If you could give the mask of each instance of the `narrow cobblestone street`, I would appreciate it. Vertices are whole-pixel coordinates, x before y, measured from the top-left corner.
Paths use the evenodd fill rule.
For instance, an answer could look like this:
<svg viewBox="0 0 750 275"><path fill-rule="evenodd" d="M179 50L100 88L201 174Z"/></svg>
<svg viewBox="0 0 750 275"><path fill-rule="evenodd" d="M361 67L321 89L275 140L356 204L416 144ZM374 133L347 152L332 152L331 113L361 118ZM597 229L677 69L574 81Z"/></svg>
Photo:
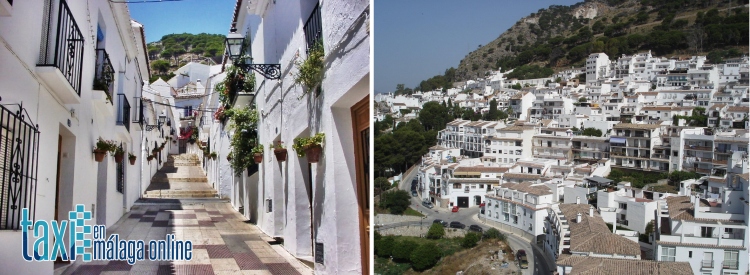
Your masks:
<svg viewBox="0 0 750 275"><path fill-rule="evenodd" d="M167 234L175 234L175 240L190 240L193 244L193 258L189 261L149 261L147 251L144 260L131 265L124 261L96 261L80 264L69 274L311 274L312 270L287 253L284 248L262 232L254 225L246 222L244 217L232 208L228 202L214 197L215 191L206 183L205 176L198 162L178 156L176 161L171 155L169 160L155 176L146 192L146 199L142 199L114 225L108 228L107 234L119 234L121 240L164 240Z"/></svg>

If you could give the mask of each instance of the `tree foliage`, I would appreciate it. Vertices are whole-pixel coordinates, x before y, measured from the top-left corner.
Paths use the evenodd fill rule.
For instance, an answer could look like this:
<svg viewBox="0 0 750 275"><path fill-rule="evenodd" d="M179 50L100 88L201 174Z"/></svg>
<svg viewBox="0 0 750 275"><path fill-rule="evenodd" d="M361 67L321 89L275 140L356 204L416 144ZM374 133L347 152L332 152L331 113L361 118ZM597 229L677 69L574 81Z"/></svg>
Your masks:
<svg viewBox="0 0 750 275"><path fill-rule="evenodd" d="M444 237L445 235L445 230L442 224L438 223L433 223L430 227L427 233L427 238L430 239L439 239Z"/></svg>
<svg viewBox="0 0 750 275"><path fill-rule="evenodd" d="M436 264L441 257L441 252L435 244L431 242L429 242L421 245L414 250L411 255L411 260L413 269L417 271L423 271L432 267Z"/></svg>
<svg viewBox="0 0 750 275"><path fill-rule="evenodd" d="M374 245L375 255L379 257L387 258L390 257L392 252L395 245L395 238L392 236L385 236L375 241Z"/></svg>
<svg viewBox="0 0 750 275"><path fill-rule="evenodd" d="M412 252L419 246L416 242L406 239L395 243L391 252L394 261L399 262L410 262Z"/></svg>
<svg viewBox="0 0 750 275"><path fill-rule="evenodd" d="M473 232L467 232L464 236L464 237L461 244L463 248L470 248L475 247L481 236L477 233Z"/></svg>
<svg viewBox="0 0 750 275"><path fill-rule="evenodd" d="M410 203L410 195L404 190L398 190L391 192L386 192L381 195L382 197L381 207L388 208L391 214L401 215L408 207Z"/></svg>

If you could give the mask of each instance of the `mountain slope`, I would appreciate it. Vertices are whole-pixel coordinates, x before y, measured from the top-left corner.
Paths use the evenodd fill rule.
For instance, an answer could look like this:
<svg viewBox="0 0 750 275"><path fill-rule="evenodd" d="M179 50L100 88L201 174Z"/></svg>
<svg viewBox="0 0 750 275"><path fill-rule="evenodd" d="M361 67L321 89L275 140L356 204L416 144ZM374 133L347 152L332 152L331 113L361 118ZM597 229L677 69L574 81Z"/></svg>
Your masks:
<svg viewBox="0 0 750 275"><path fill-rule="evenodd" d="M719 51L718 56L735 56L748 51L748 16L747 1L718 2L701 0L593 0L566 6L553 5L523 18L493 41L468 54L460 63L455 73L455 80L460 81L484 76L486 72L501 67L503 71L526 64L533 64L556 69L573 66L582 66L586 56L593 52L605 52L612 58L621 54L631 54L644 50L652 50L654 55L685 55L706 54L712 51Z"/></svg>
<svg viewBox="0 0 750 275"><path fill-rule="evenodd" d="M205 34L207 33L193 34L184 33L182 34L171 34L163 36L161 40L147 44L149 57L153 75L150 83L159 77L167 80L173 76L172 72L178 68L190 62L196 62L206 64L216 64L221 62L221 56L224 50L225 36L217 34Z"/></svg>

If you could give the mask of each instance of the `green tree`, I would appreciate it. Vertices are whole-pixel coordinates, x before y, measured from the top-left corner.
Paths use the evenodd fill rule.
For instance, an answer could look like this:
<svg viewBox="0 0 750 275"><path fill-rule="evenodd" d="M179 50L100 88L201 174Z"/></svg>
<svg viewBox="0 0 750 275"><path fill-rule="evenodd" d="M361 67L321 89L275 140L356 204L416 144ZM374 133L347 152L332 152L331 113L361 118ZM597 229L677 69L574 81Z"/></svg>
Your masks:
<svg viewBox="0 0 750 275"><path fill-rule="evenodd" d="M166 74L170 67L170 62L169 62L165 60L157 60L152 62L152 69L161 73L162 74Z"/></svg>
<svg viewBox="0 0 750 275"><path fill-rule="evenodd" d="M387 178L383 177L377 177L374 182L374 186L376 193L380 194L379 193L387 190L390 189L391 185L390 182L388 182Z"/></svg>
<svg viewBox="0 0 750 275"><path fill-rule="evenodd" d="M578 102L583 102L581 103L586 102L587 102L587 98L585 97L580 97L578 100Z"/></svg>
<svg viewBox="0 0 750 275"><path fill-rule="evenodd" d="M412 252L419 246L416 242L406 239L396 243L393 248L391 253L394 261L399 262L410 262Z"/></svg>
<svg viewBox="0 0 750 275"><path fill-rule="evenodd" d="M484 234L486 238L493 239L497 239L503 241L506 239L506 236L498 230L495 228L489 228Z"/></svg>
<svg viewBox="0 0 750 275"><path fill-rule="evenodd" d="M426 237L429 239L439 239L444 237L445 235L445 231L443 225L439 223L433 223L430 227L427 233Z"/></svg>
<svg viewBox="0 0 750 275"><path fill-rule="evenodd" d="M441 251L433 242L429 242L421 245L414 250L411 255L411 260L413 269L417 271L423 271L428 269L434 266L438 261L441 257Z"/></svg>
<svg viewBox="0 0 750 275"><path fill-rule="evenodd" d="M488 120L493 121L498 119L499 113L498 109L497 108L498 103L497 103L496 99L493 98L490 102L489 106L489 110L486 115L485 119Z"/></svg>
<svg viewBox="0 0 750 275"><path fill-rule="evenodd" d="M410 203L410 195L404 190L398 190L391 192L386 192L381 195L383 198L383 207L388 208L392 214L401 215L408 207Z"/></svg>
<svg viewBox="0 0 750 275"><path fill-rule="evenodd" d="M472 232L467 232L464 237L461 243L462 247L466 248L470 248L475 247L480 238L479 234Z"/></svg>
<svg viewBox="0 0 750 275"><path fill-rule="evenodd" d="M424 104L419 114L419 120L426 130L430 130L434 129L441 130L445 128L445 126L451 119L446 108L440 105L438 102L431 101Z"/></svg>
<svg viewBox="0 0 750 275"><path fill-rule="evenodd" d="M392 251L395 244L395 238L392 236L386 236L379 239L381 240L376 241L374 245L375 255L379 257L388 258L391 256Z"/></svg>
<svg viewBox="0 0 750 275"><path fill-rule="evenodd" d="M582 133L582 135L586 136L601 137L603 133L602 132L601 130L594 128L585 128Z"/></svg>

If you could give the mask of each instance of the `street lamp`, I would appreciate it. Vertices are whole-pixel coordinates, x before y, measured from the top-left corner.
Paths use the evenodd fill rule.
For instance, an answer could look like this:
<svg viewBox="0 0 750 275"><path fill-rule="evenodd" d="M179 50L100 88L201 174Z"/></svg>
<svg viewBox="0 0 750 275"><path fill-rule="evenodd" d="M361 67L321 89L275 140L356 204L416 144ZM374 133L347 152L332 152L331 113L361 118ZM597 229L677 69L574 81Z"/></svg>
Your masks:
<svg viewBox="0 0 750 275"><path fill-rule="evenodd" d="M237 67L247 72L254 70L262 75L267 79L279 80L281 75L281 68L280 64L252 64L252 60L250 57L242 61L244 52L243 46L246 38L243 35L236 33L237 29L233 25L225 40L226 53L231 60L232 60L233 66Z"/></svg>
<svg viewBox="0 0 750 275"><path fill-rule="evenodd" d="M157 119L157 124L153 125L151 125L147 124L145 130L148 131L156 130L160 129L162 125L166 120L166 116L165 114L161 114Z"/></svg>

